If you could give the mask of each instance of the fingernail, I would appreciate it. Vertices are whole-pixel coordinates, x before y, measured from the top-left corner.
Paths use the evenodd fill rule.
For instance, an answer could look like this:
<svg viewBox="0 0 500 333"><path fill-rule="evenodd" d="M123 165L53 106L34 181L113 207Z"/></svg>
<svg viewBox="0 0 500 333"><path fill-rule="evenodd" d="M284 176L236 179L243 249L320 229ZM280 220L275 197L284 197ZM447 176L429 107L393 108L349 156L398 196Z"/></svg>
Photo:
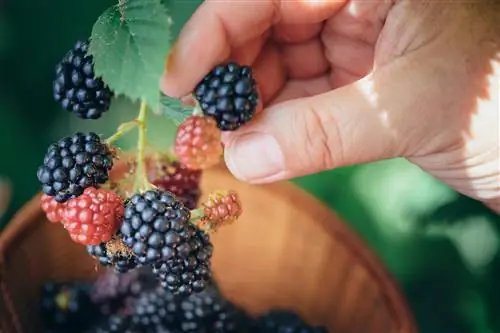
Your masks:
<svg viewBox="0 0 500 333"><path fill-rule="evenodd" d="M283 154L279 145L275 138L270 135L262 133L248 133L233 139L226 148L225 155L226 164L235 177L244 181L255 181L274 176L282 172L284 168L284 159Z"/></svg>

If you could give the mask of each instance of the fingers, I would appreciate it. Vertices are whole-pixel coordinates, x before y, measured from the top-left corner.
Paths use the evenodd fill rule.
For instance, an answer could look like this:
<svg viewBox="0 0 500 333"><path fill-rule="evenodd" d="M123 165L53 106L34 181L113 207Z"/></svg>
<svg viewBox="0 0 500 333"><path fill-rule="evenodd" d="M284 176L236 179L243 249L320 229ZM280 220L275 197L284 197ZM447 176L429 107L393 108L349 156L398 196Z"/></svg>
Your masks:
<svg viewBox="0 0 500 333"><path fill-rule="evenodd" d="M255 118L254 122L225 138L225 159L228 167L235 176L241 180L256 183L263 183L296 177L342 166L369 162L403 155L408 151L409 143L422 141L419 135L433 125L417 121L422 115L419 111L426 107L422 102L422 96L431 89L423 84L428 74L423 67L392 67L388 66L352 84L312 97L301 98L273 105ZM433 113L431 106L427 112ZM415 94L407 94L410 90Z"/></svg>
<svg viewBox="0 0 500 333"><path fill-rule="evenodd" d="M166 75L162 78L161 87L164 93L173 97L178 97L188 94L203 77L209 71L217 64L226 60L232 50L264 34L274 23L281 22L288 24L318 23L329 17L343 5L345 1L334 1L314 2L303 0L298 1L272 0L248 1L240 0L228 1L206 0L198 9L183 29L166 65Z"/></svg>

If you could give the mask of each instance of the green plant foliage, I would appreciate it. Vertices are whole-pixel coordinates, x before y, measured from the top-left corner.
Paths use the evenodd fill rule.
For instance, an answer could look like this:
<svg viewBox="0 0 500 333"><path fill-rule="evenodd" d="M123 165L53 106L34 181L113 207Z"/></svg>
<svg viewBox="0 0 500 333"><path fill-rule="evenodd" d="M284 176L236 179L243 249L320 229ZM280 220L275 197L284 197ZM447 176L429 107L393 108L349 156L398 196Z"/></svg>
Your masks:
<svg viewBox="0 0 500 333"><path fill-rule="evenodd" d="M158 85L171 44L170 31L172 23L165 7L160 0L123 0L109 8L98 18L93 27L89 51L94 56L94 65L96 74L101 77L117 95L122 94L134 101L139 100L145 100L152 109L156 110L159 106L160 94Z"/></svg>

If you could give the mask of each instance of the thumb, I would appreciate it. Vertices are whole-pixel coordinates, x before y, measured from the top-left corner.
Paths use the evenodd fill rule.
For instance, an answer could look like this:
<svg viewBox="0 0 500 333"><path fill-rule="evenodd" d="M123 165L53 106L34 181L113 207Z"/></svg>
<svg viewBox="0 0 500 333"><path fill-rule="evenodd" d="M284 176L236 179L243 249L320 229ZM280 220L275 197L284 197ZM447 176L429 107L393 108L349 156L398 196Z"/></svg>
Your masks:
<svg viewBox="0 0 500 333"><path fill-rule="evenodd" d="M405 149L411 129L407 124L412 121L400 115L399 109L411 114L410 105L414 103L406 98L416 95L406 93L413 90L409 83L407 70L384 69L370 75L352 84L312 97L298 99L276 104L266 109L250 124L225 136L225 158L227 166L236 178L253 183L264 183L306 175L341 166L363 163L400 156ZM385 98L377 88L382 86L384 91L390 92L391 97Z"/></svg>

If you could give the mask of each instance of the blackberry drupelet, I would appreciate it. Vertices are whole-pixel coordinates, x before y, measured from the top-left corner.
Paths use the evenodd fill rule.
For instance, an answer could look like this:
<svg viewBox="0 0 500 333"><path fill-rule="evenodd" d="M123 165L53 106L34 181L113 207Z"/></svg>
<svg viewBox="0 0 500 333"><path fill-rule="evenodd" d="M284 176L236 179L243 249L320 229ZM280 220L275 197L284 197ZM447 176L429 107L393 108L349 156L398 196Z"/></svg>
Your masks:
<svg viewBox="0 0 500 333"><path fill-rule="evenodd" d="M242 314L238 309L221 295L214 287L210 286L203 291L183 299L180 305L179 325L182 332L189 333L223 333L240 332L241 328L239 325Z"/></svg>
<svg viewBox="0 0 500 333"><path fill-rule="evenodd" d="M108 180L108 175L113 165L113 154L110 148L100 138L97 134L90 132L85 134L78 132L71 136L65 137L50 145L45 156L43 164L37 169L37 178L42 184L42 191L46 194L55 198L56 201L62 203L79 196L83 193L86 188L93 187L98 187L103 184Z"/></svg>
<svg viewBox="0 0 500 333"><path fill-rule="evenodd" d="M177 161L175 161L168 164L159 163L151 170L150 177L153 184L163 191L167 191L172 193L184 204L186 208L191 210L196 208L201 194L200 186L201 174L202 174L201 170L191 170Z"/></svg>
<svg viewBox="0 0 500 333"><path fill-rule="evenodd" d="M125 215L120 230L124 244L130 248L141 264L152 264L160 261L186 257L190 252L190 248L188 242L191 235L186 233L187 228L190 224L190 212L172 193L154 189L156 190L149 190L143 193L133 195L125 204Z"/></svg>
<svg viewBox="0 0 500 333"><path fill-rule="evenodd" d="M121 274L110 270L100 276L93 285L90 296L94 304L99 308L99 312L104 315L117 314L129 314L138 296L142 293L153 289L157 287L158 283L151 271L150 267L143 267Z"/></svg>
<svg viewBox="0 0 500 333"><path fill-rule="evenodd" d="M231 62L214 67L196 87L194 91L194 96L198 102L205 116L209 116L215 119L220 130L225 131L232 131L237 129L242 125L250 121L254 115L259 102L259 98L255 80L251 68Z"/></svg>
<svg viewBox="0 0 500 333"><path fill-rule="evenodd" d="M81 285L77 284L48 282L43 286L41 292L41 316L44 325L47 330L59 332L69 331L75 331L80 328L87 327L95 316L95 310L91 302L87 285Z"/></svg>
<svg viewBox="0 0 500 333"><path fill-rule="evenodd" d="M140 266L137 260L134 255L117 254L113 254L108 251L107 252L106 243L102 243L98 245L90 245L86 247L88 253L93 257L98 260L101 265L107 267L112 267L118 273L125 273L130 271Z"/></svg>
<svg viewBox="0 0 500 333"><path fill-rule="evenodd" d="M53 85L53 95L55 100L60 103L65 110L73 112L79 117L85 119L99 119L109 108L114 94L101 78L95 77L93 62L93 57L87 53L89 45L87 41L78 41L56 67L56 76Z"/></svg>
<svg viewBox="0 0 500 333"><path fill-rule="evenodd" d="M301 317L294 313L288 311L278 310L274 310L257 319L255 330L256 333L328 333L325 327L314 327L305 322Z"/></svg>
<svg viewBox="0 0 500 333"><path fill-rule="evenodd" d="M192 225L188 225L184 231L185 237L188 241L189 252L175 258L171 258L157 263L153 265L153 271L158 278L162 286L167 290L172 293L186 296L195 293L203 291L207 286L212 278L211 267L211 259L213 251L213 246L208 235L198 228Z"/></svg>
<svg viewBox="0 0 500 333"><path fill-rule="evenodd" d="M113 315L109 317L104 322L92 329L87 332L90 333L138 333L134 329L133 324L132 326L130 317L126 316L117 315Z"/></svg>
<svg viewBox="0 0 500 333"><path fill-rule="evenodd" d="M170 327L174 324L178 311L178 301L174 295L160 288L143 293L136 301L131 316L131 321L134 326L141 329L140 331L158 327Z"/></svg>

